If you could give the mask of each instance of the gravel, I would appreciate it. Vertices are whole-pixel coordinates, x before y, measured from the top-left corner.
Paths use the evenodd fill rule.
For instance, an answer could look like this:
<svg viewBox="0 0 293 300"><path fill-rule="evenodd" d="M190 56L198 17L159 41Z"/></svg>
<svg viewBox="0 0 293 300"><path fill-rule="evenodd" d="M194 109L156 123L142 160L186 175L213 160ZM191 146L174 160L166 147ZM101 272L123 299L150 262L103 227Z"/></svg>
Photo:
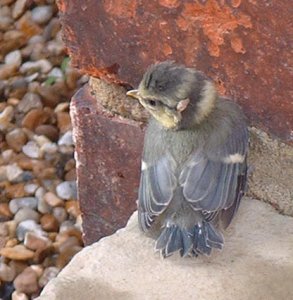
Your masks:
<svg viewBox="0 0 293 300"><path fill-rule="evenodd" d="M71 97L81 85L87 81L87 77L79 75L77 71L71 67L61 37L57 8L54 1L3 0L1 1L0 17L0 145L0 299L32 299L38 296L45 285L60 272L63 267L69 262L73 255L82 249L81 214L79 208L75 178L74 144L72 138L72 129L69 111L69 104Z"/></svg>

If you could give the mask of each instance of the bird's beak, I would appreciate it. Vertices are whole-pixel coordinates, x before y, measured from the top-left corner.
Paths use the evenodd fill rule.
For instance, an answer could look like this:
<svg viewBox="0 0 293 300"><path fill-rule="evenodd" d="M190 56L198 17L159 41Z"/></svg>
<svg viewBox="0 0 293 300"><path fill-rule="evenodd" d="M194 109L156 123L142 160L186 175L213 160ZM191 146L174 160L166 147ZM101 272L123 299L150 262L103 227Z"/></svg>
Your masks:
<svg viewBox="0 0 293 300"><path fill-rule="evenodd" d="M139 91L137 90L131 90L127 92L126 95L132 97L136 99L139 99Z"/></svg>

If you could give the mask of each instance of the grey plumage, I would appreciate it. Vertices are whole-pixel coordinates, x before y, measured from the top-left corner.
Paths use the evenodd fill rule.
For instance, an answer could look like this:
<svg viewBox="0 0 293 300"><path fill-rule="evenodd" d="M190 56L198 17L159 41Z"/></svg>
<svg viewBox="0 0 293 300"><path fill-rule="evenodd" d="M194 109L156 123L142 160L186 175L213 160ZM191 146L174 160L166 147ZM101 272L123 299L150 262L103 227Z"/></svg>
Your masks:
<svg viewBox="0 0 293 300"><path fill-rule="evenodd" d="M210 255L212 248L221 249L224 242L221 230L229 225L238 208L240 200L245 190L247 169L246 160L248 144L248 134L245 117L237 105L231 101L218 96L211 81L201 73L195 70L179 66L171 62L164 62L150 67L144 76L138 90L132 91L127 94L139 99L142 104L154 117L150 121L146 132L138 203L139 225L144 232L149 232L157 238L156 247L165 257L179 250L181 256L203 254Z"/></svg>

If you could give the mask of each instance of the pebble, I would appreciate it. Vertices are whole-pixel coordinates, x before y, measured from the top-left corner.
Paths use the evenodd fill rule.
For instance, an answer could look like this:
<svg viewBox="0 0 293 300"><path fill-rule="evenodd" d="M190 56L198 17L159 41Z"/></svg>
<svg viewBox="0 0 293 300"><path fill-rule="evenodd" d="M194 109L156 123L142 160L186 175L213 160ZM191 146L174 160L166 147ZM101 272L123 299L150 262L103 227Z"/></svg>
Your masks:
<svg viewBox="0 0 293 300"><path fill-rule="evenodd" d="M6 173L7 179L11 182L15 182L22 176L23 172L23 170L16 164L18 163L14 163L10 165L7 165L6 168Z"/></svg>
<svg viewBox="0 0 293 300"><path fill-rule="evenodd" d="M38 79L39 77L39 73L37 72L35 73L34 73L28 76L25 76L25 80L29 83L33 82L33 81Z"/></svg>
<svg viewBox="0 0 293 300"><path fill-rule="evenodd" d="M44 124L39 126L35 129L35 133L39 135L43 135L47 137L49 139L54 142L58 140L59 134L57 128L51 125Z"/></svg>
<svg viewBox="0 0 293 300"><path fill-rule="evenodd" d="M43 52L47 52L47 51L44 44L41 42L40 42L30 46L33 46L31 50L30 57L30 61L37 61L41 60L45 57L48 56ZM46 73L48 72L43 72Z"/></svg>
<svg viewBox="0 0 293 300"><path fill-rule="evenodd" d="M30 183L28 185L27 183L24 187L24 191L25 189L26 194L30 195L34 195L36 191L39 187L39 185L38 184Z"/></svg>
<svg viewBox="0 0 293 300"><path fill-rule="evenodd" d="M10 82L9 88L8 92L9 96L10 97L18 99L21 99L27 91L28 85L27 81L22 77L17 77L13 79Z"/></svg>
<svg viewBox="0 0 293 300"><path fill-rule="evenodd" d="M25 196L24 183L22 182L21 182L7 186L5 190L6 192L6 196L11 199L14 198L20 198Z"/></svg>
<svg viewBox="0 0 293 300"><path fill-rule="evenodd" d="M0 249L0 255L9 259L25 261L33 258L34 254L34 252L30 250L28 250L25 246L21 245L17 245L13 247L4 248Z"/></svg>
<svg viewBox="0 0 293 300"><path fill-rule="evenodd" d="M40 96L38 94L30 92L29 92L25 94L22 99L19 103L18 106L18 110L21 112L26 113L31 110L35 108L42 108L43 105L42 104Z"/></svg>
<svg viewBox="0 0 293 300"><path fill-rule="evenodd" d="M13 19L11 17L7 16L0 16L0 29L1 31L5 31L9 29L9 28L13 22Z"/></svg>
<svg viewBox="0 0 293 300"><path fill-rule="evenodd" d="M15 75L18 68L16 65L12 64L3 64L5 65L0 65L0 80L2 79L6 79Z"/></svg>
<svg viewBox="0 0 293 300"><path fill-rule="evenodd" d="M16 275L20 274L27 266L27 263L23 261L17 261L13 260L9 262L9 266L13 269Z"/></svg>
<svg viewBox="0 0 293 300"><path fill-rule="evenodd" d="M56 84L48 86L44 85L41 85L37 88L37 92L41 95L44 105L51 107L54 107L59 103L60 99L60 93L61 89L55 87Z"/></svg>
<svg viewBox="0 0 293 300"><path fill-rule="evenodd" d="M30 266L36 273L38 278L40 278L40 277L43 273L44 270L42 266L38 264L35 264Z"/></svg>
<svg viewBox="0 0 293 300"><path fill-rule="evenodd" d="M0 237L7 237L9 234L9 228L7 224L2 222L0 224Z"/></svg>
<svg viewBox="0 0 293 300"><path fill-rule="evenodd" d="M76 229L74 225L74 222L71 220L66 220L60 225L59 234L71 235L68 233L70 232L74 232L74 235L77 234ZM79 232L78 234L80 234Z"/></svg>
<svg viewBox="0 0 293 300"><path fill-rule="evenodd" d="M35 23L39 24L43 24L48 22L51 19L53 15L53 11L52 6L47 5L45 6L39 6L35 7L32 11L32 19Z"/></svg>
<svg viewBox="0 0 293 300"><path fill-rule="evenodd" d="M37 61L29 61L24 63L20 68L20 72L23 73L33 73L37 71L39 71L44 74L48 73L52 68L52 64L49 61L45 59L41 59Z"/></svg>
<svg viewBox="0 0 293 300"><path fill-rule="evenodd" d="M43 36L46 41L48 41L55 38L56 34L60 31L60 23L58 19L56 18L52 18L47 26L45 27L43 32Z"/></svg>
<svg viewBox="0 0 293 300"><path fill-rule="evenodd" d="M24 243L24 244L28 249L33 250L43 249L47 247L51 244L51 242L47 237L37 234L33 232L28 232L25 234Z"/></svg>
<svg viewBox="0 0 293 300"><path fill-rule="evenodd" d="M55 113L68 111L69 109L69 103L65 102L61 102L63 103L59 103L54 110Z"/></svg>
<svg viewBox="0 0 293 300"><path fill-rule="evenodd" d="M40 215L34 210L28 207L24 207L24 208L19 209L17 213L15 214L14 219L17 223L17 224L23 221L28 220L34 220L35 222L39 222L40 218Z"/></svg>
<svg viewBox="0 0 293 300"><path fill-rule="evenodd" d="M72 135L72 131L70 131L72 130L68 131L59 139L58 144L60 146L64 146L62 145L69 146L73 146L74 144Z"/></svg>
<svg viewBox="0 0 293 300"><path fill-rule="evenodd" d="M22 177L21 175L17 181L18 182L27 182L32 180L36 177L35 176L32 172L28 171L24 171L22 175Z"/></svg>
<svg viewBox="0 0 293 300"><path fill-rule="evenodd" d="M77 179L76 174L76 170L74 169L72 169L68 171L65 175L64 179L67 181L76 181Z"/></svg>
<svg viewBox="0 0 293 300"><path fill-rule="evenodd" d="M77 237L73 236L68 236L63 242L59 243L55 243L60 253L64 252L69 249L76 246L81 246L80 240Z"/></svg>
<svg viewBox="0 0 293 300"><path fill-rule="evenodd" d="M33 130L40 125L43 124L49 120L50 116L47 111L44 110L39 108L35 108L35 109L30 110L24 117L22 121L22 127L29 128L27 129Z"/></svg>
<svg viewBox="0 0 293 300"><path fill-rule="evenodd" d="M0 203L0 217L3 216L7 218L11 218L13 215L10 210L9 207L8 203Z"/></svg>
<svg viewBox="0 0 293 300"><path fill-rule="evenodd" d="M42 35L36 35L32 36L28 41L28 44L30 44L34 45L38 43L39 43L43 44L45 41Z"/></svg>
<svg viewBox="0 0 293 300"><path fill-rule="evenodd" d="M23 272L16 277L13 283L17 292L21 292L30 295L37 292L39 289L38 282L38 278L36 273L31 267L27 267Z"/></svg>
<svg viewBox="0 0 293 300"><path fill-rule="evenodd" d="M52 142L48 143L47 143L43 145L40 149L41 153L49 154L53 154L57 153L58 149L57 144L55 143L50 143Z"/></svg>
<svg viewBox="0 0 293 300"><path fill-rule="evenodd" d="M29 300L28 296L24 293L16 291L15 290L12 294L12 298L10 299L15 300Z"/></svg>
<svg viewBox="0 0 293 300"><path fill-rule="evenodd" d="M77 216L81 214L81 212L79 206L79 202L75 200L68 200L70 201L66 201L65 206L66 210L68 213L70 215L76 218L77 218Z"/></svg>
<svg viewBox="0 0 293 300"><path fill-rule="evenodd" d="M57 276L60 271L60 269L56 267L51 266L51 267L46 268L43 273L39 280L39 285L41 288L45 286L48 282Z"/></svg>
<svg viewBox="0 0 293 300"><path fill-rule="evenodd" d="M57 196L61 198L62 199L68 200L71 199L77 199L77 189L76 182L74 181L65 181L56 186L56 190Z"/></svg>
<svg viewBox="0 0 293 300"><path fill-rule="evenodd" d="M12 17L15 19L19 18L23 13L24 13L27 2L27 0L17 0L13 8L12 13Z"/></svg>
<svg viewBox="0 0 293 300"><path fill-rule="evenodd" d="M48 205L49 204L52 207L62 206L64 205L64 201L60 198L55 195L55 194L51 192L47 192L44 196L44 199Z"/></svg>
<svg viewBox="0 0 293 300"><path fill-rule="evenodd" d="M16 246L19 242L16 238L14 238L7 240L7 241L5 245L6 248L7 246L7 248Z"/></svg>
<svg viewBox="0 0 293 300"><path fill-rule="evenodd" d="M11 52L10 52L6 55L4 60L5 62L5 64L12 65L14 65L18 67L20 66L22 62L22 58L21 51L19 50L15 50Z"/></svg>
<svg viewBox="0 0 293 300"><path fill-rule="evenodd" d="M40 147L47 143L50 143L50 141L46 136L40 135L33 135L33 139L38 145Z"/></svg>
<svg viewBox="0 0 293 300"><path fill-rule="evenodd" d="M46 201L44 197L44 196L46 192L44 188L43 187L39 187L41 188L38 188L35 194L38 200L38 206L37 208L40 213L44 214L49 213L51 212L51 208L49 204Z"/></svg>
<svg viewBox="0 0 293 300"><path fill-rule="evenodd" d="M46 267L49 265L55 264L56 259L55 250L53 246L51 245L45 248L36 249L34 259L34 263L38 264L42 263L43 266Z"/></svg>
<svg viewBox="0 0 293 300"><path fill-rule="evenodd" d="M57 219L51 214L45 214L41 217L40 222L42 229L48 232L54 232L58 231L59 227L59 224Z"/></svg>
<svg viewBox="0 0 293 300"><path fill-rule="evenodd" d="M75 254L79 252L82 248L83 247L78 246L74 246L72 247L67 249L59 255L56 262L56 266L60 268L62 268L66 266L68 264Z"/></svg>
<svg viewBox="0 0 293 300"><path fill-rule="evenodd" d="M31 37L35 35L40 34L42 30L40 26L33 21L31 17L31 13L28 11L24 13L24 14L17 22L17 28L22 32L25 34L25 42ZM19 46L18 48L20 48Z"/></svg>
<svg viewBox="0 0 293 300"><path fill-rule="evenodd" d="M0 182L3 182L7 180L7 175L6 168L7 170L6 166L0 166Z"/></svg>
<svg viewBox="0 0 293 300"><path fill-rule="evenodd" d="M0 48L0 52L1 54L5 54L11 51L17 49L19 49L25 44L26 40L25 33L18 30L8 30L10 31L6 31L3 36L3 40L2 44Z"/></svg>
<svg viewBox="0 0 293 300"><path fill-rule="evenodd" d="M0 130L4 131L9 127L10 121L11 121L13 117L14 111L12 106L7 106L0 114Z"/></svg>
<svg viewBox="0 0 293 300"><path fill-rule="evenodd" d="M67 219L68 215L66 211L63 207L54 207L52 213L54 217L58 220L59 224L63 223L66 219Z"/></svg>
<svg viewBox="0 0 293 300"><path fill-rule="evenodd" d="M16 230L16 234L17 238L19 241L23 241L26 233L29 232L34 232L37 234L46 236L47 235L42 229L40 225L35 222L37 221L31 220L23 220L25 221L20 222L17 227Z"/></svg>
<svg viewBox="0 0 293 300"><path fill-rule="evenodd" d="M12 221L8 221L4 223L7 224L9 233L7 234L9 234L9 238L13 238L12 239L14 238L16 233L17 224L14 220L10 220Z"/></svg>
<svg viewBox="0 0 293 300"><path fill-rule="evenodd" d="M34 197L21 197L23 198L18 198L12 199L9 203L9 207L10 211L14 214L16 214L19 209L24 207L28 207L32 209L36 209L38 200Z"/></svg>
<svg viewBox="0 0 293 300"><path fill-rule="evenodd" d="M57 79L61 79L59 78L63 79L64 75L61 69L56 67L55 67L48 73L48 77L53 77Z"/></svg>
<svg viewBox="0 0 293 300"><path fill-rule="evenodd" d="M66 82L67 86L70 88L77 85L77 82L80 77L80 74L77 69L71 68L73 67L68 67L66 70L65 74ZM86 79L87 81L87 78L83 78Z"/></svg>
<svg viewBox="0 0 293 300"><path fill-rule="evenodd" d="M13 278L14 280L16 274L14 269L8 265L2 262L0 262L0 280L7 282L13 281Z"/></svg>
<svg viewBox="0 0 293 300"><path fill-rule="evenodd" d="M58 111L56 112L57 118L57 124L61 134L63 134L71 130L72 129L71 120L70 116L68 112Z"/></svg>
<svg viewBox="0 0 293 300"><path fill-rule="evenodd" d="M6 282L6 283L1 285L1 294L2 298L1 300L3 299L4 300L8 299L9 300L11 299L11 296L14 290L13 282Z"/></svg>
<svg viewBox="0 0 293 300"><path fill-rule="evenodd" d="M27 137L22 128L16 128L6 134L5 138L7 143L9 147L13 149L14 151L19 152L21 151L23 146L27 141Z"/></svg>
<svg viewBox="0 0 293 300"><path fill-rule="evenodd" d="M63 54L65 49L64 45L62 41L61 41L52 40L47 43L47 48L48 52L50 55L54 55L58 56Z"/></svg>
<svg viewBox="0 0 293 300"><path fill-rule="evenodd" d="M15 107L16 106L19 104L20 100L16 98L8 98L7 103L9 105L11 105Z"/></svg>
<svg viewBox="0 0 293 300"><path fill-rule="evenodd" d="M3 161L6 164L10 162L14 157L14 151L11 149L6 149L8 150L3 151L1 157L2 155Z"/></svg>
<svg viewBox="0 0 293 300"><path fill-rule="evenodd" d="M24 154L31 158L41 158L41 155L42 153L39 147L36 142L32 141L29 141L27 144L22 147L22 150Z"/></svg>

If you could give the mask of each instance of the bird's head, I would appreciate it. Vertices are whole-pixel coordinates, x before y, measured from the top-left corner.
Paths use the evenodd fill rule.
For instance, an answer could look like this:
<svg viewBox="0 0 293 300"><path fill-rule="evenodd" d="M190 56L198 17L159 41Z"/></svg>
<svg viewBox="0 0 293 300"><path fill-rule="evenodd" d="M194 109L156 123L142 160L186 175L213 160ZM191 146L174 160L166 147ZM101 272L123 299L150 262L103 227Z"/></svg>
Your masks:
<svg viewBox="0 0 293 300"><path fill-rule="evenodd" d="M167 61L151 65L144 75L137 90L131 90L127 92L127 95L137 99L152 115L158 121L165 127L171 129L178 129L191 127L202 122L213 109L217 95L215 88L212 82L200 72L193 69L178 65L171 61Z"/></svg>

